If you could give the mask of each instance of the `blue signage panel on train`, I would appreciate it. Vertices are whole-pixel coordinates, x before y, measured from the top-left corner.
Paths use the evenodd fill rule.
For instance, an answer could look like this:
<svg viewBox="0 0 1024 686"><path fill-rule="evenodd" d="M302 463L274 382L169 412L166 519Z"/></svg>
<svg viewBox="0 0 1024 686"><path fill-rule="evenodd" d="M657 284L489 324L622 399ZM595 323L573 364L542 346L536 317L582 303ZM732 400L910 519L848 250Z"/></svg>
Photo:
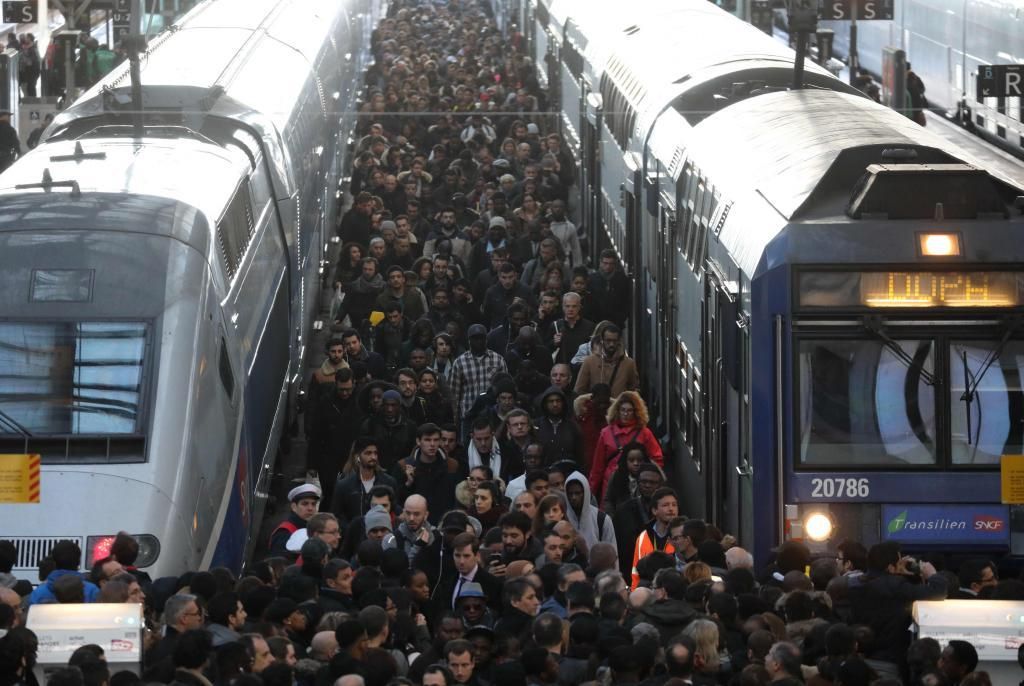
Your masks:
<svg viewBox="0 0 1024 686"><path fill-rule="evenodd" d="M1006 544L1009 540L1009 508L1001 505L932 505L888 504L882 506L882 531L884 539L909 544L980 544Z"/></svg>

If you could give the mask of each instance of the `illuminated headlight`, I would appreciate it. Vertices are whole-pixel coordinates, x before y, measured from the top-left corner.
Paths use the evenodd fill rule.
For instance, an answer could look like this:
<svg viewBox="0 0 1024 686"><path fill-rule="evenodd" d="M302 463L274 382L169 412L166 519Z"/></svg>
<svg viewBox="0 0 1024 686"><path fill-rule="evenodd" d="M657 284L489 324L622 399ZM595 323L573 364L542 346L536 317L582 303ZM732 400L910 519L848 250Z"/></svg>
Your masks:
<svg viewBox="0 0 1024 686"><path fill-rule="evenodd" d="M148 567L155 563L160 553L160 545L158 540L155 536L147 534L139 534L131 536L139 543L139 554L133 566L141 568ZM110 551L117 535L105 535L103 536L91 536L87 538L86 568L90 569L96 562L110 556Z"/></svg>
<svg viewBox="0 0 1024 686"><path fill-rule="evenodd" d="M919 248L922 256L933 257L953 257L960 256L962 252L961 247L959 234L953 233L923 233L918 235L919 243Z"/></svg>
<svg viewBox="0 0 1024 686"><path fill-rule="evenodd" d="M806 537L810 540L816 542L822 542L827 540L831 537L834 527L832 520L826 513L820 512L812 512L804 519L804 532Z"/></svg>

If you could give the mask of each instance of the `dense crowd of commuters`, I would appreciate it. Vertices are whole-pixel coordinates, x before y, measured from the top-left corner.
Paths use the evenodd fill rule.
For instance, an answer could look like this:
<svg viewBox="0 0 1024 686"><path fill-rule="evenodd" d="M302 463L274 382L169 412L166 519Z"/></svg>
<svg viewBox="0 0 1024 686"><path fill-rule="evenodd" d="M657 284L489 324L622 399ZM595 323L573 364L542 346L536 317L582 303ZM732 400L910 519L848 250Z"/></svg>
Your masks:
<svg viewBox="0 0 1024 686"><path fill-rule="evenodd" d="M142 676L112 668L100 646L85 645L48 678L56 686L126 686L139 683L242 686L534 685L829 684L987 684L970 643L909 639L909 607L913 600L952 597L1024 598L1020 581L998 581L993 563L969 560L954 574L902 556L894 544L841 544L838 558L814 559L800 543L786 543L765 574L755 574L751 555L710 523L681 516L681 504L666 480L663 454L622 337L630 306L630 283L611 250L588 267L588 238L569 218L577 163L557 133L518 33L502 37L481 2L458 0L448 3L396 2L376 31L351 184L353 204L336 225L342 244L334 275L333 331L310 382L304 418L310 468L318 478L290 490L288 515L262 544L269 554L238 578L224 567L155 580L134 567L139 545L126 533L83 575L78 544L61 541L43 563L37 589L9 575L18 553L9 541L0 547L0 686L35 684L36 637L24 625L26 611L41 603L143 602L147 624Z"/></svg>

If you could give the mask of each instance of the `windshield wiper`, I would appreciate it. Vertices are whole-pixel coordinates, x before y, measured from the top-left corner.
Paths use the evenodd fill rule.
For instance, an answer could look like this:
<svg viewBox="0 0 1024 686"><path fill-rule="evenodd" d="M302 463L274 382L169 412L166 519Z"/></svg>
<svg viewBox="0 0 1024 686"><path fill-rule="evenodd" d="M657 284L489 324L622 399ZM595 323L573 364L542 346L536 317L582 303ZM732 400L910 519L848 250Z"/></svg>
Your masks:
<svg viewBox="0 0 1024 686"><path fill-rule="evenodd" d="M1012 336L1021 325L1020 319L1016 318L1007 318L1004 322L1005 330L998 344L989 354L982 363L976 376L973 377L974 381L970 386L965 385L966 389L960 400L969 402L973 401L982 380L987 372L995 361L999 357ZM966 356L964 364L966 368Z"/></svg>
<svg viewBox="0 0 1024 686"><path fill-rule="evenodd" d="M2 410L0 410L0 422L9 428L13 428L18 433L26 437L30 437L34 436L23 426Z"/></svg>
<svg viewBox="0 0 1024 686"><path fill-rule="evenodd" d="M864 317L863 324L865 330L879 339L890 353L905 365L908 370L915 371L928 386L935 386L935 378L933 374L925 369L921 363L908 353L895 341L886 334L883 325L880 320L874 317Z"/></svg>

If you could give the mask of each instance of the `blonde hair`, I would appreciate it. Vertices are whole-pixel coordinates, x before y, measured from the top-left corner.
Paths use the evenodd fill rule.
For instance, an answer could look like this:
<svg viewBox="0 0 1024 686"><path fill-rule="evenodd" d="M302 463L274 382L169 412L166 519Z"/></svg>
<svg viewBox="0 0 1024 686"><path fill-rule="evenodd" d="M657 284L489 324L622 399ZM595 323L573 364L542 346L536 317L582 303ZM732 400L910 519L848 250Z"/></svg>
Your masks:
<svg viewBox="0 0 1024 686"><path fill-rule="evenodd" d="M614 424L618 416L618 412L620 404L627 401L633 404L638 426L645 427L649 424L649 416L648 409L645 402L637 392L633 391L623 391L612 402L607 413L606 418L608 424Z"/></svg>
<svg viewBox="0 0 1024 686"><path fill-rule="evenodd" d="M719 652L719 632L717 624L713 621L708 619L694 619L684 630L684 634L694 639L696 643L696 655L702 656L705 666L703 671L717 671L720 663Z"/></svg>

